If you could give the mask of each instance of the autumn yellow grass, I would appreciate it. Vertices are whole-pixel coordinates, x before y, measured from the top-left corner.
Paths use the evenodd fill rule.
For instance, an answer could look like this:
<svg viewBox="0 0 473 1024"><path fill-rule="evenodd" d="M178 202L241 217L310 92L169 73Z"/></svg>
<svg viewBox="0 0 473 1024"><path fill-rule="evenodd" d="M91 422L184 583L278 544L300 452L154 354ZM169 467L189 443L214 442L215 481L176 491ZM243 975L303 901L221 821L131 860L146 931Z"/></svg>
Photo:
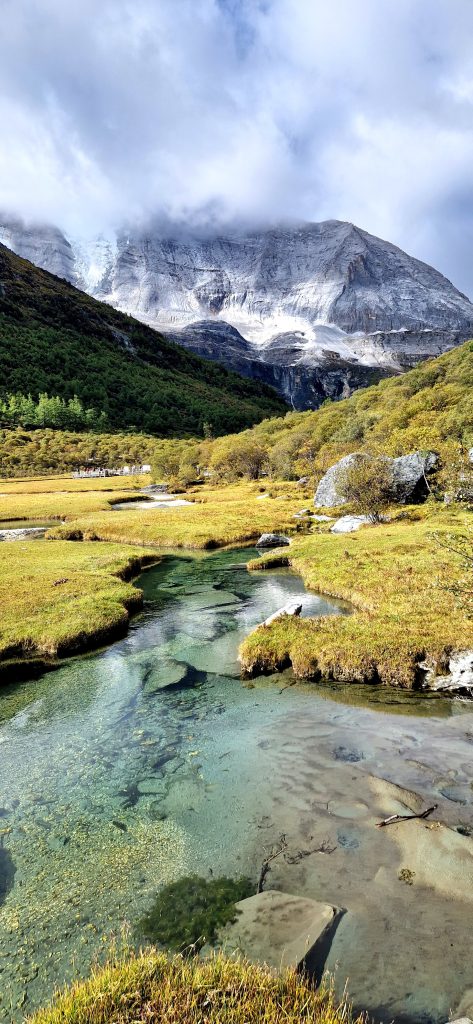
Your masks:
<svg viewBox="0 0 473 1024"><path fill-rule="evenodd" d="M115 491L135 491L146 486L151 482L150 474L141 474L126 476L96 477L75 477L67 475L9 478L0 478L0 495L18 494L42 494L70 492L74 493L94 491L100 492Z"/></svg>
<svg viewBox="0 0 473 1024"><path fill-rule="evenodd" d="M346 1003L337 1001L330 987L325 985L316 990L294 971L275 976L263 967L217 955L206 960L177 957L170 959L153 948L140 953L95 970L89 980L72 986L57 997L51 1007L41 1010L29 1019L29 1024L128 1024L145 1021L149 1024L263 1024L353 1024L354 1019ZM362 1024L363 1018L358 1017L355 1024Z"/></svg>
<svg viewBox="0 0 473 1024"><path fill-rule="evenodd" d="M0 676L14 675L14 666L22 660L51 662L58 657L104 643L124 633L131 613L141 606L142 594L128 581L145 565L156 560L156 553L115 545L79 544L63 541L52 544L44 542L5 543L0 546L0 605L2 609L0 624Z"/></svg>
<svg viewBox="0 0 473 1024"><path fill-rule="evenodd" d="M365 528L356 533L345 535L319 534L295 539L290 549L272 553L250 563L250 568L259 571L283 562L299 572L308 588L350 601L354 609L352 615L311 620L285 616L268 627L261 627L246 638L239 651L243 668L248 673L271 671L291 664L297 676L315 679L323 677L347 681L373 682L410 688L419 683L422 677L421 664L428 664L439 673L446 672L451 652L473 648L473 622L458 604L449 588L461 577L462 569L454 554L438 541L469 529L471 516L468 512L433 505L422 509L406 509L389 523Z"/></svg>
<svg viewBox="0 0 473 1024"><path fill-rule="evenodd" d="M48 480L41 480L0 482L0 521L12 521L24 519L49 519L67 520L91 513L110 511L111 504L118 501L136 500L137 487L123 482L123 478L104 480L97 479L80 481L64 478L56 478L48 484Z"/></svg>
<svg viewBox="0 0 473 1024"><path fill-rule="evenodd" d="M301 506L302 496L290 485L275 485L272 497L261 499L261 489L255 483L220 488L194 487L188 495L193 504L179 508L114 511L110 503L136 498L136 490L120 491L115 488L112 494L86 486L92 481L75 481L65 477L56 477L48 483L46 479L4 482L0 503L0 520L55 518L67 521L49 532L50 540L0 544L0 604L2 608L0 627L0 674L7 675L20 660L53 660L59 656L101 644L124 632L131 611L140 606L141 592L122 578L139 572L141 566L160 557L157 549L186 547L200 549L254 541L263 530L295 529L294 511ZM95 540L108 541L104 544L93 544ZM94 480L95 487L103 481Z"/></svg>
<svg viewBox="0 0 473 1024"><path fill-rule="evenodd" d="M140 509L109 511L101 515L91 508L89 515L78 514L77 518L63 526L53 529L48 536L54 538L80 538L173 548L211 549L217 547L249 543L257 539L262 532L286 531L295 532L298 524L293 515L308 504L310 492L293 484L268 484L268 490L256 483L242 482L236 485L204 486L192 488L183 496L193 503L180 507Z"/></svg>
<svg viewBox="0 0 473 1024"><path fill-rule="evenodd" d="M0 660L37 655L47 657L99 643L125 628L130 609L139 603L139 592L118 578L131 562L138 571L141 562L166 549L205 549L254 543L261 532L283 532L291 536L292 546L250 564L259 570L282 558L301 574L308 588L348 600L354 607L353 615L314 620L286 618L249 636L241 649L243 670L254 673L292 664L296 675L311 678L322 676L351 681L371 681L411 688L419 682L424 661L443 672L453 651L473 648L472 622L458 606L450 590L462 571L455 557L437 542L434 536L467 531L472 514L460 506L446 506L432 501L421 507L391 510L392 521L348 535L330 535L328 525L295 518L295 513L311 505L312 491L293 483L254 482L190 487L185 496L192 504L181 507L112 510L111 503L136 497L136 491L114 490L113 495L89 488L65 492L66 477L53 479L50 492L36 489L39 482L24 482L23 486L34 485L33 491L11 492L0 497L0 519L52 517L67 521L51 529L45 542L0 545L1 601L7 608L0 627ZM68 582L53 585L64 576Z"/></svg>

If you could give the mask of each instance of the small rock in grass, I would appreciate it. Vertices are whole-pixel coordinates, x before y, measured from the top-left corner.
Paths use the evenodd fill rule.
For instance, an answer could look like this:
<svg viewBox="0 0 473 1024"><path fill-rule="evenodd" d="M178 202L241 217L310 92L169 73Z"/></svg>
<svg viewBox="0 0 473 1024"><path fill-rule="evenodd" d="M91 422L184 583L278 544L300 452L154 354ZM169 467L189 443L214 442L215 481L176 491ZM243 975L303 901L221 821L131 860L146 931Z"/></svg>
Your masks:
<svg viewBox="0 0 473 1024"><path fill-rule="evenodd" d="M284 535L275 533L263 533L256 543L256 547L266 547L268 548L273 547L286 546L291 544L290 538Z"/></svg>

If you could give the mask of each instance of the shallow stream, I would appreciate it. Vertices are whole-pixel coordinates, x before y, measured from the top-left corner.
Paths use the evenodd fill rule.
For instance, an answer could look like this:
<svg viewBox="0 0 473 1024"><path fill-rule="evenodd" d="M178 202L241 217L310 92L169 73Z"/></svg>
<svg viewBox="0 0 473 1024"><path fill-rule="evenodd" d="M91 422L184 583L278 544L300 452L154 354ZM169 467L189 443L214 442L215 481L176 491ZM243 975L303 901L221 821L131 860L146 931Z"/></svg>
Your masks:
<svg viewBox="0 0 473 1024"><path fill-rule="evenodd" d="M139 579L146 605L125 639L103 652L69 662L37 680L3 688L0 703L0 1019L17 1020L50 998L55 986L87 972L93 959L105 955L113 935L120 946L126 927L136 942L136 924L163 883L191 873L257 876L263 857L283 831L296 851L271 876L276 887L334 902L348 909L339 938L340 952L358 947L359 970L351 961L346 971L333 945L331 966L342 989L348 972L355 1000L377 1014L386 1004L379 961L381 937L368 914L386 924L374 897L380 855L394 893L395 919L402 915L399 949L412 941L412 959L417 955L418 937L413 925L410 941L405 936L406 902L418 897L397 880L398 851L388 836L363 820L366 807L372 813L366 788L373 777L391 780L444 803L454 827L467 827L473 818L472 765L473 714L459 703L361 687L295 685L290 672L242 685L237 660L238 644L251 628L294 597L303 599L303 614L347 614L339 604L305 592L301 580L287 571L248 574L244 565L253 552L246 550L167 557ZM393 996L388 1018L441 1021L468 987L468 966L446 980L451 959L445 952L443 978L435 955L420 965L415 997L402 960L386 973ZM456 900L448 938L454 946L463 941L462 900ZM328 836L330 853L309 848L317 829ZM367 979L366 962L372 956L373 972ZM466 936L472 907L465 911Z"/></svg>

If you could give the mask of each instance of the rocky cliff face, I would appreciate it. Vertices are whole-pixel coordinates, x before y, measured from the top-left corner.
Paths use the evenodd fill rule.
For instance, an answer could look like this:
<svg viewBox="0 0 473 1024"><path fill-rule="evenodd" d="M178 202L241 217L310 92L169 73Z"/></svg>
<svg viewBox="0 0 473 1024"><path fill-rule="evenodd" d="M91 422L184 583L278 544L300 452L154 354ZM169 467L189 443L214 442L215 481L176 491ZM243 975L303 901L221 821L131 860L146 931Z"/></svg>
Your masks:
<svg viewBox="0 0 473 1024"><path fill-rule="evenodd" d="M17 222L0 227L0 240L31 261L68 279L90 293L160 329L182 345L277 387L295 408L316 407L326 397L338 398L385 375L399 372L462 341L473 334L473 305L441 274L395 247L345 222L329 221L323 223L202 237L149 231L120 232L113 238L80 243L51 228L27 228Z"/></svg>

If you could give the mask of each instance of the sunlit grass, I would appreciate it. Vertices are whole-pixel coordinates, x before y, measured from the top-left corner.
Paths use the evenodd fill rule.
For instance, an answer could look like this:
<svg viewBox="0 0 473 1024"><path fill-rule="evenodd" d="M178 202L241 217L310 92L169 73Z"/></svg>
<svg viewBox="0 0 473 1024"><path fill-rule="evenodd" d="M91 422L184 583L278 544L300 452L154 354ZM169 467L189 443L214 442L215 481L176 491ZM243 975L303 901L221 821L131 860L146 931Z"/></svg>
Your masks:
<svg viewBox="0 0 473 1024"><path fill-rule="evenodd" d="M130 476L90 477L75 478L70 474L63 475L16 478L0 478L0 492L2 496L6 494L34 494L62 492L115 491L137 490L151 483L151 477L147 474L142 474Z"/></svg>
<svg viewBox="0 0 473 1024"><path fill-rule="evenodd" d="M337 1000L329 986L316 990L294 971L276 976L264 968L218 955L208 960L186 959L177 956L171 959L151 948L135 957L131 955L117 963L95 970L88 981L79 983L64 991L49 1008L41 1010L29 1019L30 1024L130 1024L145 1021L149 1024L268 1024L350 1024L353 1019L346 1004Z"/></svg>
<svg viewBox="0 0 473 1024"><path fill-rule="evenodd" d="M308 504L307 492L293 484L267 484L271 497L261 498L264 487L260 484L242 482L238 485L206 486L191 489L185 496L193 502L188 506L162 509L154 508L139 510L135 509L84 516L79 512L77 520L54 530L50 536L57 537L82 536L86 539L95 539L125 543L134 543L172 548L193 548L202 549L254 541L263 532L286 531L295 532L297 524L293 514Z"/></svg>
<svg viewBox="0 0 473 1024"><path fill-rule="evenodd" d="M104 642L125 631L130 612L140 607L142 593L125 580L139 572L141 565L155 559L156 555L134 548L111 545L36 542L24 542L0 544L0 604L2 611L0 622L0 670L9 659L36 657L48 659Z"/></svg>
<svg viewBox="0 0 473 1024"><path fill-rule="evenodd" d="M251 568L260 570L275 563L282 555L311 589L350 601L355 609L353 615L312 620L285 617L253 633L243 642L240 652L243 666L249 672L272 670L291 663L297 676L312 678L325 677L349 681L367 681L412 688L418 675L418 663L426 660L441 672L447 670L449 656L454 651L473 647L473 622L458 606L447 588L463 571L453 555L435 542L434 533L463 531L472 519L468 512L428 506L420 510L411 510L416 520L402 519L347 535L320 534L296 539L291 548L251 563Z"/></svg>
<svg viewBox="0 0 473 1024"><path fill-rule="evenodd" d="M14 491L6 492L5 485L0 486L0 521L6 520L37 519L50 519L67 520L91 513L110 511L110 504L118 500L136 499L136 495L134 491L120 490L107 491L94 488L63 490L59 486L50 491L43 490L18 492Z"/></svg>

